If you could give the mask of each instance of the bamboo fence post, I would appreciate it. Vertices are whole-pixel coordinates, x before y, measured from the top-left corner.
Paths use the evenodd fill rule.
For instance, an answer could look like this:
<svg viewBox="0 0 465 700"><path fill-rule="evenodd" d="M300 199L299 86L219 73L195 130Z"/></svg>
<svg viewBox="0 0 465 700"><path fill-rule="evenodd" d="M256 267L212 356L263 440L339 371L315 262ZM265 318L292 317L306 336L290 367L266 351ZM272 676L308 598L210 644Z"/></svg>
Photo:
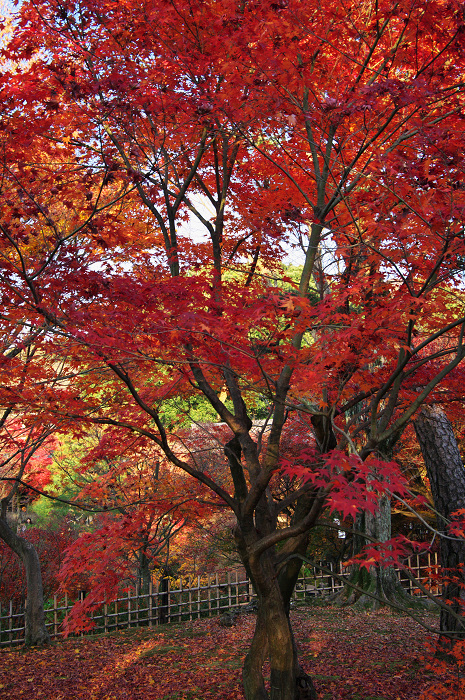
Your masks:
<svg viewBox="0 0 465 700"><path fill-rule="evenodd" d="M163 622L160 619L161 612L160 597L160 583L158 579L157 578L156 585L156 611L157 625L159 625Z"/></svg>
<svg viewBox="0 0 465 700"><path fill-rule="evenodd" d="M153 621L153 582L154 581L150 580L149 585L149 591L148 608L149 628L152 628L153 624L152 619Z"/></svg>
<svg viewBox="0 0 465 700"><path fill-rule="evenodd" d="M57 595L55 594L53 598L53 635L55 638L58 634L58 625L57 604Z"/></svg>
<svg viewBox="0 0 465 700"><path fill-rule="evenodd" d="M138 625L139 615L139 603L137 585L136 583L136 588L132 597L132 600L134 600L133 611L134 609L134 617L135 627L139 626Z"/></svg>
<svg viewBox="0 0 465 700"><path fill-rule="evenodd" d="M192 584L192 579L189 579L189 584L188 603L189 621L192 621Z"/></svg>
<svg viewBox="0 0 465 700"><path fill-rule="evenodd" d="M190 621L201 618L204 604L206 613L209 617L221 613L226 606L226 600L229 607L241 605L244 600L251 601L253 594L253 588L245 571L243 581L241 572L235 571L221 574L204 574L205 587L200 576L188 580L186 588L181 577L178 589L173 590L171 580L166 581L167 590L162 593L163 610L166 614L163 618L164 623L178 622L182 621L183 616ZM138 626L148 616L148 623L150 627L161 624L159 589L150 581L148 604L145 605L147 594L142 594L137 585L134 591L128 590L126 595L114 601L114 615L106 602L102 602L103 613L92 617L99 620L103 617L103 622L99 623L106 634L114 627L118 629ZM25 630L24 614L15 614L12 600L0 607L0 645L12 644L22 641ZM438 554L429 552L425 555L415 554L407 560L408 566L418 579L425 579L433 595L440 595L440 586L434 576L438 563ZM48 625L51 629L53 638L61 634L60 612L67 613L73 604L65 593L63 605L59 604L56 593L53 597L53 608L46 612L52 616ZM334 578L336 569L344 576L342 563L338 563L337 568L329 562L330 573L323 575L314 567L314 577L311 582L324 581L324 590L333 593L343 585ZM308 582L305 572L298 582L302 583L303 589L295 590L293 594L295 598L306 595ZM421 595L413 581L408 580L408 589L412 595ZM85 599L83 590L79 595L79 600ZM406 579L402 579L402 584L406 585ZM79 636L84 636L87 632L81 632ZM124 610L124 600L128 604ZM115 617L114 626L111 620ZM170 593L174 593L173 600ZM176 611L172 610L174 604Z"/></svg>
<svg viewBox="0 0 465 700"><path fill-rule="evenodd" d="M136 623L136 627L140 626L139 625L140 620L139 611L140 607L139 588L139 584L136 584L135 595L135 603Z"/></svg>
<svg viewBox="0 0 465 700"><path fill-rule="evenodd" d="M13 639L12 631L13 615L13 604L11 600L10 599L9 606L9 641L11 645L11 643Z"/></svg>

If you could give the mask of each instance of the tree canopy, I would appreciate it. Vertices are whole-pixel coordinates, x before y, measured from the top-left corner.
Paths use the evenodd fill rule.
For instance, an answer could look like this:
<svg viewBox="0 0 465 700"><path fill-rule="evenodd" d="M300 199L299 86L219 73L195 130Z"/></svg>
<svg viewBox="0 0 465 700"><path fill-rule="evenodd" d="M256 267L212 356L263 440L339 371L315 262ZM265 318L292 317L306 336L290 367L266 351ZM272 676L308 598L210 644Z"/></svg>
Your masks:
<svg viewBox="0 0 465 700"><path fill-rule="evenodd" d="M259 596L257 631L243 670L246 700L267 698L262 674L265 653L271 658L271 700L293 700L298 680L312 686L299 664L288 616L289 602L310 532L326 506L358 513L387 493L405 488L391 459L393 446L422 403L462 401L465 315L463 297L464 232L463 139L463 4L457 0L371 0L355 5L349 2L201 0L90 1L42 0L21 4L14 35L3 51L4 69L0 84L2 160L0 278L4 338L2 404L21 415L38 416L47 424L82 437L91 425L105 426L123 442L128 434L156 446L167 464L194 478L234 512L236 545ZM231 477L224 481L186 453L186 414L201 399L229 430L215 437L227 460ZM305 427L307 449L282 461L286 422L298 416ZM33 342L40 360L26 376L17 369L21 356ZM283 262L290 251L301 251L301 274L283 274ZM266 416L266 430L253 432L257 401ZM279 484L283 467L293 484L284 496ZM280 514L291 506L292 520L282 528ZM178 421L171 411L177 400L183 408ZM193 220L204 233L192 235Z"/></svg>

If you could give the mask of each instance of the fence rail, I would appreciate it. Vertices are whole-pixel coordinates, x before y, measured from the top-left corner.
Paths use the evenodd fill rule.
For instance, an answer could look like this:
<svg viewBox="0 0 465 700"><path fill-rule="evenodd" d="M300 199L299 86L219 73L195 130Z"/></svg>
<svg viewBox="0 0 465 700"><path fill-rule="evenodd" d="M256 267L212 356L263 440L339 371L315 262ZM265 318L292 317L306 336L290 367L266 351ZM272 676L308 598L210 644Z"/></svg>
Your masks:
<svg viewBox="0 0 465 700"><path fill-rule="evenodd" d="M100 608L92 614L94 628L87 634L96 634L134 627L146 626L150 627L220 615L228 610L243 608L254 600L255 594L244 570L207 575L193 579L163 579L158 586L151 584L146 594L136 587L112 602L102 602ZM318 564L313 567L306 566L303 575L298 579L293 596L294 600L303 603L318 596L332 594L343 587L347 572L341 563L335 566L331 563L320 562L323 571ZM11 600L8 605L0 606L0 646L5 646L24 643L24 608L15 609ZM438 558L436 554L412 556L406 563L410 570L435 596L440 592L431 576L438 566ZM63 620L74 604L66 595L60 600L55 595L45 611L46 624L52 639L61 636ZM402 584L413 595L423 596L412 580L401 571L399 577Z"/></svg>

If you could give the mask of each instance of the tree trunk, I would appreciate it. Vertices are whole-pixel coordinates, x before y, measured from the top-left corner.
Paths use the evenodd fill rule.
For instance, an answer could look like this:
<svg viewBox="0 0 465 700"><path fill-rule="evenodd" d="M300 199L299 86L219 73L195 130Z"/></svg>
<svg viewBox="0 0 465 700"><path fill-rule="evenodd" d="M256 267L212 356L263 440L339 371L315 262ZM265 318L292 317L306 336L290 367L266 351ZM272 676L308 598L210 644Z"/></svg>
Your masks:
<svg viewBox="0 0 465 700"><path fill-rule="evenodd" d="M316 700L317 694L312 679L305 671L300 664L297 647L291 624L289 617L291 600L298 578L302 564L302 558L305 554L308 546L308 534L295 540L292 549L292 553L296 556L288 561L285 566L282 567L278 577L280 591L282 596L292 638L294 653L294 671L296 682L296 700ZM302 499L297 505L295 516L299 518L299 508L306 499Z"/></svg>
<svg viewBox="0 0 465 700"><path fill-rule="evenodd" d="M335 603L341 605L352 605L356 608L367 610L376 610L392 604L407 607L423 606L422 602L413 598L401 585L396 571L393 566L384 567L376 564L368 569L354 566L347 582L342 591L334 596ZM355 526L359 530L365 533L378 542L385 542L391 539L391 507L389 497L383 496L379 503L379 510L373 514L366 512L357 518ZM363 537L355 537L354 544L354 553L358 553L366 542Z"/></svg>
<svg viewBox="0 0 465 700"><path fill-rule="evenodd" d="M42 579L40 563L37 553L33 545L25 539L17 535L9 526L4 518L0 518L0 537L21 559L26 570L27 592L25 615L25 645L36 646L49 643L50 639L45 623Z"/></svg>
<svg viewBox="0 0 465 700"><path fill-rule="evenodd" d="M445 534L453 512L465 507L465 470L451 423L442 409L438 406L424 406L420 411L414 423L417 436L426 466L437 516L437 528L440 533ZM450 582L445 584L443 590L443 599L449 601L450 611L441 609L440 630L451 640L465 639L465 543L464 539L440 537L440 563L446 578L452 577Z"/></svg>
<svg viewBox="0 0 465 700"><path fill-rule="evenodd" d="M242 672L244 693L246 700L268 700L268 694L265 688L265 684L262 669L268 653L268 646L264 616L259 608L254 635L245 659Z"/></svg>
<svg viewBox="0 0 465 700"><path fill-rule="evenodd" d="M315 518L300 533L285 542L277 553L275 546L269 546L258 554L257 547L261 538L276 532L278 511L270 507L269 493L264 492L255 507L253 516L249 513L237 515L237 525L234 534L237 550L258 598L258 609L255 633L243 666L243 687L246 700L316 700L317 695L311 679L301 668L289 614L291 598L301 565L301 556L305 553L308 542L308 533L322 510L325 498L317 498L318 490L304 494L297 499L292 524L298 526L311 512ZM225 452L231 467L236 496L239 501L245 500L248 491L243 473L238 471L242 449L238 439L234 438L226 445ZM267 658L270 665L269 694L267 690L263 668Z"/></svg>
<svg viewBox="0 0 465 700"><path fill-rule="evenodd" d="M254 637L245 660L243 670L243 686L246 700L316 700L316 693L311 679L302 670L299 663L297 650L288 613L289 609L289 581L294 578L294 571L287 577L281 577L281 586L278 580L273 552L265 552L258 563L250 567L250 573L259 601L256 627ZM268 657L270 665L270 693L267 692L263 672L263 664ZM284 596L281 587L285 588Z"/></svg>
<svg viewBox="0 0 465 700"><path fill-rule="evenodd" d="M289 621L281 595L278 588L275 584L265 596L259 596L259 604L255 634L244 663L243 672L244 689L246 700L296 700L296 668L295 647ZM270 663L270 694L266 691L262 667L267 656Z"/></svg>
<svg viewBox="0 0 465 700"><path fill-rule="evenodd" d="M256 628L253 641L245 660L243 671L244 689L246 700L295 700L296 685L294 647L289 621L277 578L274 553L266 550L252 565L248 560L251 576L258 599L258 608ZM270 663L270 694L266 693L262 667L267 656Z"/></svg>
<svg viewBox="0 0 465 700"><path fill-rule="evenodd" d="M138 578L139 582L140 590L141 595L145 596L149 594L151 579L151 569L150 571L151 560L147 554L146 548L145 546L140 549L138 554L139 564Z"/></svg>
<svg viewBox="0 0 465 700"><path fill-rule="evenodd" d="M158 616L159 624L166 624L169 620L169 573L167 569L163 567L158 589Z"/></svg>

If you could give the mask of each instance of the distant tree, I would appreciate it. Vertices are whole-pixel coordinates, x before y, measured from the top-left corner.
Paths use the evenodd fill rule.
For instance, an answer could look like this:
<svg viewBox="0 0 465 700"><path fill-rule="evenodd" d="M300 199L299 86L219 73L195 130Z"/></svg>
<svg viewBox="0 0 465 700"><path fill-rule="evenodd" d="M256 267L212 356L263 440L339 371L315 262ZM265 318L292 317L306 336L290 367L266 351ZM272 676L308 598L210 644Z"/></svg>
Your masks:
<svg viewBox="0 0 465 700"><path fill-rule="evenodd" d="M39 555L31 539L21 535L21 520L8 522L8 507L21 490L21 484L24 478L28 483L42 487L49 481L49 473L47 467L51 460L48 452L44 448L52 448L51 432L49 426L23 425L19 418L11 419L11 409L7 407L2 414L0 438L1 445L0 482L1 494L0 539L22 562L26 576L25 643L31 646L49 642L49 636L45 625L43 585ZM21 576L19 581L25 577Z"/></svg>

